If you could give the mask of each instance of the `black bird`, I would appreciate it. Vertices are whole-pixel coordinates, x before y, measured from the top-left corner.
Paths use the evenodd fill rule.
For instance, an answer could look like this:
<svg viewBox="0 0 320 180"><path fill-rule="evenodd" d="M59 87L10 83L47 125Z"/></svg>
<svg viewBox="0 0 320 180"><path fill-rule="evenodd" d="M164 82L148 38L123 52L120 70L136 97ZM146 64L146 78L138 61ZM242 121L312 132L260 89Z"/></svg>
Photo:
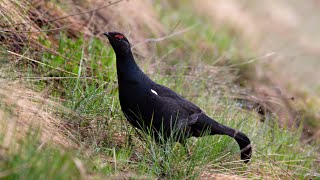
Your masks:
<svg viewBox="0 0 320 180"><path fill-rule="evenodd" d="M169 139L174 133L175 140L183 143L184 140L192 136L199 137L205 135L206 130L211 135L227 135L235 139L240 147L241 153L241 158L246 164L250 160L252 152L251 144L249 139L244 133L223 125L214 120L206 115L201 109L172 90L164 86L158 84L153 81L143 73L136 63L132 54L129 41L123 34L116 32L106 32L105 34L108 38L112 47L115 52L119 90L119 98L121 107L128 121L135 127L144 131L149 130L157 142L160 143L161 139L165 141Z"/></svg>

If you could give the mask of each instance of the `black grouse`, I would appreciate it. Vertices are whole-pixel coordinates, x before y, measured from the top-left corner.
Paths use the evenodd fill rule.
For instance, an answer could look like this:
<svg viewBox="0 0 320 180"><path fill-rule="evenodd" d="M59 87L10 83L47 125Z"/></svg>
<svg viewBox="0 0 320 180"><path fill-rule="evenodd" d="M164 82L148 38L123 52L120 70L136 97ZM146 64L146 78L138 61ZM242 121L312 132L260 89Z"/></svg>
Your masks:
<svg viewBox="0 0 320 180"><path fill-rule="evenodd" d="M184 142L184 140L192 136L199 137L207 134L214 135L228 135L236 140L241 150L241 158L246 164L250 160L252 152L251 144L249 139L244 133L223 125L214 120L206 115L201 109L172 90L164 86L157 84L144 74L135 62L128 39L123 34L116 32L106 32L105 34L108 38L113 49L116 55L116 61L119 91L119 98L121 107L128 121L135 127L144 131L148 129L159 144L161 139L165 141L172 137L176 137L175 141Z"/></svg>

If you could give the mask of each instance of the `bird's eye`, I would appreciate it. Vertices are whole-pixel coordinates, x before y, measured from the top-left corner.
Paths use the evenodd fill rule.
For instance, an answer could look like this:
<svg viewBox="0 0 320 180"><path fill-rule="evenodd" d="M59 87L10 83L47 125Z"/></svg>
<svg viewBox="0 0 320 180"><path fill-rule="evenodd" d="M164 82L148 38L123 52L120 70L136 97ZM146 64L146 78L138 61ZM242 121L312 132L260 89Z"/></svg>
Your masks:
<svg viewBox="0 0 320 180"><path fill-rule="evenodd" d="M115 35L115 38L118 40L120 40L124 38L124 36L117 34L119 35Z"/></svg>

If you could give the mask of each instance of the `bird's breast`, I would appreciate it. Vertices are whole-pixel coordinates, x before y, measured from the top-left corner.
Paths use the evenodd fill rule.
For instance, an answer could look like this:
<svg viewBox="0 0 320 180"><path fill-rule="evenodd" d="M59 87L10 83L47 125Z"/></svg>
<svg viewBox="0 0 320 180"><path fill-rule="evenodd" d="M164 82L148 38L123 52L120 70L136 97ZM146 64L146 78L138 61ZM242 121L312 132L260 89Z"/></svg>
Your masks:
<svg viewBox="0 0 320 180"><path fill-rule="evenodd" d="M119 82L119 98L121 105L121 106L130 107L136 107L137 105L141 106L145 104L146 98L146 91L144 86L138 81L126 81L125 83Z"/></svg>

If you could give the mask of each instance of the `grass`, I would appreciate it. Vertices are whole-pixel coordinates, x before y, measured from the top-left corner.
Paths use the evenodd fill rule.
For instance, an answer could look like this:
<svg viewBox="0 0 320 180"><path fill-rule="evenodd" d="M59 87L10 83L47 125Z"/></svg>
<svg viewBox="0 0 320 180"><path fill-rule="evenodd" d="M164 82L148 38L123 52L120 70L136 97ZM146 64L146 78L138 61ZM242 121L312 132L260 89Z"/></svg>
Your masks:
<svg viewBox="0 0 320 180"><path fill-rule="evenodd" d="M235 84L237 68L230 68L229 65L238 64L240 57L233 46L235 42L231 35L225 32L214 31L203 23L199 23L200 30L187 32L181 37L157 43L156 60L165 62L154 65L153 61L141 65L147 70L153 68L155 73L149 73L152 79L175 90L197 104L212 117L226 125L236 128L246 133L253 141L254 149L252 161L248 164L243 164L239 159L239 150L235 141L225 136L208 136L201 138L190 138L187 143L187 147L192 154L187 153L186 149L178 143L169 142L160 148L148 135L135 131L128 123L121 112L118 99L117 80L115 68L115 56L110 46L106 46L105 41L91 37L71 38L61 31L52 42L44 36L40 36L37 40L42 46L41 51L34 51L24 48L18 53L22 55L17 63L12 63L13 59L17 59L8 54L8 47L2 47L2 59L11 65L3 71L12 79L19 77L31 89L43 93L63 107L58 107L51 113L63 120L62 125L75 130L73 135L81 145L78 149L68 150L58 147L53 144L44 145L38 133L32 131L22 139L17 139L19 145L12 145L1 154L1 177L8 179L47 177L63 179L72 179L85 178L91 176L98 179L114 177L182 179L196 179L206 173L213 174L226 174L257 179L268 178L291 179L292 177L300 179L317 178L319 166L315 160L317 156L316 147L304 144L300 141L301 133L301 127L296 133L279 127L278 123L261 122L256 114L238 109L235 102L226 97L232 93L238 93L239 87ZM181 26L187 27L198 22L197 17L185 16L186 12L180 10L175 12L181 21ZM162 20L166 23L170 23L170 18L174 15L162 13ZM29 61L26 57L42 62L42 64ZM6 110L9 116L16 110ZM202 42L206 48L198 50ZM0 138L3 145L3 133Z"/></svg>
<svg viewBox="0 0 320 180"><path fill-rule="evenodd" d="M83 176L83 166L80 160L75 157L71 152L56 148L54 144L50 144L50 142L44 142L40 140L39 131L34 127L29 129L25 138L17 138L19 135L17 129L12 131L9 126L15 122L10 111L4 111L8 116L2 116L1 123L0 143L1 147L0 152L0 178L3 179L78 179ZM2 125L4 121L8 123L6 125Z"/></svg>

